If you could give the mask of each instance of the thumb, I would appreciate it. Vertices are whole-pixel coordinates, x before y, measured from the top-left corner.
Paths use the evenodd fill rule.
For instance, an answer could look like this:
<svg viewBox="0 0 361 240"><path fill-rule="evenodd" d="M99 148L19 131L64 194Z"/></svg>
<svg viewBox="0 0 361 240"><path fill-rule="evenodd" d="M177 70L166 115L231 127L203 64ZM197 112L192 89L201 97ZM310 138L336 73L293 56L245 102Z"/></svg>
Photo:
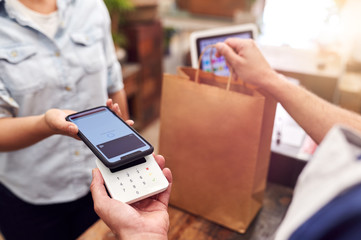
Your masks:
<svg viewBox="0 0 361 240"><path fill-rule="evenodd" d="M72 123L68 124L68 125L66 129L67 133L71 135L77 135L78 131L78 129L77 125L76 125Z"/></svg>
<svg viewBox="0 0 361 240"><path fill-rule="evenodd" d="M104 197L104 196L108 196L104 185L104 180L99 170L99 169L96 168L92 170L92 181L90 186L90 190L92 194L93 198L94 202L95 201Z"/></svg>
<svg viewBox="0 0 361 240"><path fill-rule="evenodd" d="M94 209L99 216L100 216L102 211L101 211L104 207L108 206L107 201L111 200L108 195L105 188L104 184L104 180L98 168L92 170L92 174L93 178L90 187L90 189L94 203Z"/></svg>
<svg viewBox="0 0 361 240"><path fill-rule="evenodd" d="M107 225L111 227L114 223L113 214L116 214L118 212L122 213L128 211L129 205L119 201L110 198L108 195L104 185L104 180L98 168L92 170L93 177L90 188L94 204L94 210L98 215Z"/></svg>

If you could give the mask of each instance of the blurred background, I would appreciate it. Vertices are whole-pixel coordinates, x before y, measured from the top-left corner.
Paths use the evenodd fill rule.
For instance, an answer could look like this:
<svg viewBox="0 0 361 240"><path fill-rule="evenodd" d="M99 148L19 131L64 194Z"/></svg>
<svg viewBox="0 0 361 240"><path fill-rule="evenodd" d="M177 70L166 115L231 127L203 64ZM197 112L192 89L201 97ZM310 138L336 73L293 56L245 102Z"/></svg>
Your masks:
<svg viewBox="0 0 361 240"><path fill-rule="evenodd" d="M190 47L190 34L195 31L218 28L251 23L257 25L258 35L255 39L260 49L273 68L293 81L303 86L329 102L358 113L361 111L361 29L358 25L361 20L361 1L355 0L221 0L105 0L112 18L113 38L122 67L124 81L129 103L130 117L135 120L135 127L154 145L156 152L158 147L160 102L163 73L176 74L178 66L191 66ZM276 159L271 157L269 178L292 187L306 161L310 159L317 146L287 113L282 107L277 106L272 145L272 154L278 154ZM289 158L297 160L295 164L290 164ZM284 168L286 172L280 172L279 167Z"/></svg>
<svg viewBox="0 0 361 240"><path fill-rule="evenodd" d="M175 74L177 66L190 65L189 46L189 36L192 31L249 23L257 24L259 34L256 40L267 59L273 68L289 77L296 79L302 85L328 101L356 112L361 112L361 30L358 26L360 20L361 2L357 0L227 0L220 1L208 0L105 0L113 20L113 36L119 59L122 63L125 86L128 96L131 118L135 120L137 129L141 130L158 119L162 78L163 72Z"/></svg>

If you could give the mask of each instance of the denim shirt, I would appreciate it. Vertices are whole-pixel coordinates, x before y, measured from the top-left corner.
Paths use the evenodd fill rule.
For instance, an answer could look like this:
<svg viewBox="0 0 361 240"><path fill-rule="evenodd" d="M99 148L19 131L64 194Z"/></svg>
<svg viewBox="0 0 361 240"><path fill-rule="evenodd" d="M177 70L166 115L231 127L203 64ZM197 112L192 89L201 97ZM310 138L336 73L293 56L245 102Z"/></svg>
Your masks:
<svg viewBox="0 0 361 240"><path fill-rule="evenodd" d="M49 38L8 5L5 0L0 0L0 117L20 117L43 114L50 108L69 109L76 111L105 104L108 94L116 92L123 88L120 66L115 55L110 30L110 17L102 0L57 0L60 23L58 29L53 39ZM79 198L88 193L91 180L91 169L95 167L95 157L82 142L69 137L58 135L54 135L29 147L20 150L0 153L0 181L16 195L25 201L36 204L45 204L71 201Z"/></svg>

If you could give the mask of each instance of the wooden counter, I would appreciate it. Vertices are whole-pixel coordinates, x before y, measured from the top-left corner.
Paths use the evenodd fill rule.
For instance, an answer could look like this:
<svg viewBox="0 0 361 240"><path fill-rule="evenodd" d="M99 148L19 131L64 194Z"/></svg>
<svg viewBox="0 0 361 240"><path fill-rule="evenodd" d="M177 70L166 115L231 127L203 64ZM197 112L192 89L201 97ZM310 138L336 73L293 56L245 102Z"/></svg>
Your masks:
<svg viewBox="0 0 361 240"><path fill-rule="evenodd" d="M211 240L234 239L244 240L255 239L260 240L265 239L271 239L286 212L291 200L293 189L279 185L278 184L268 183L266 190L263 208L261 210L245 234L241 234L228 229L204 219L186 212L180 209L169 206L170 227L168 236L169 240ZM114 235L104 223L103 221L99 220L83 234L77 240L112 240L116 239Z"/></svg>

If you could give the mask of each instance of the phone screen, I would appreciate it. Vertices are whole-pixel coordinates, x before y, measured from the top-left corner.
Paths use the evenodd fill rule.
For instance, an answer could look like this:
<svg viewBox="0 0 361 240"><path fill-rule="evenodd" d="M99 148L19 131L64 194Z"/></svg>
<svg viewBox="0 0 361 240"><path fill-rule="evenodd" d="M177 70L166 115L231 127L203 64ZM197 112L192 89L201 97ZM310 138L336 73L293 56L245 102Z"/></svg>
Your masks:
<svg viewBox="0 0 361 240"><path fill-rule="evenodd" d="M67 117L67 120L73 122L78 126L80 134L79 135L82 139L93 151L104 163L107 167L117 167L125 164L131 161L149 154L153 151L153 147L134 130L106 107L99 107L74 114Z"/></svg>

